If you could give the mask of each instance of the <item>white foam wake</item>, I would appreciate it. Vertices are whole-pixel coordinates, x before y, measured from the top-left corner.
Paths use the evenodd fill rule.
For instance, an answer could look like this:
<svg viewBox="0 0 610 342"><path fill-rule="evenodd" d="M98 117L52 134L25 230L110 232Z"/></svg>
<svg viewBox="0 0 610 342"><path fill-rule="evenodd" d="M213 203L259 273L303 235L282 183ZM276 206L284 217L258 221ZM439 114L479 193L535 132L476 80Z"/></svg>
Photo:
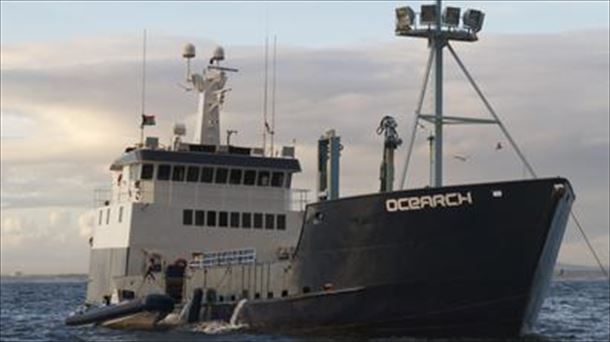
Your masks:
<svg viewBox="0 0 610 342"><path fill-rule="evenodd" d="M239 314L247 300L243 299L239 301L234 310L229 321L230 322L222 321L210 321L202 322L196 325L192 330L193 331L213 335L230 333L242 329L247 328L247 324L242 324L238 323Z"/></svg>

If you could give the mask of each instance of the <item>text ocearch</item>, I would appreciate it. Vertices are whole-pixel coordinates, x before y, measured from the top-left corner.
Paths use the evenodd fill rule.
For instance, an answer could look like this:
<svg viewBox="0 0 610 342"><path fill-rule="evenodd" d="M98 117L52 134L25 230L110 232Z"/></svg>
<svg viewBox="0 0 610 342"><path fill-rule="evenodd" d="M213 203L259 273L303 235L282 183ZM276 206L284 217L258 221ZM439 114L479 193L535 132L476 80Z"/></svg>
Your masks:
<svg viewBox="0 0 610 342"><path fill-rule="evenodd" d="M472 205L473 201L471 193L467 192L463 194L458 192L452 193L406 197L391 199L386 199L386 210L389 212L403 211L418 210L427 208L450 207L455 207L465 205Z"/></svg>

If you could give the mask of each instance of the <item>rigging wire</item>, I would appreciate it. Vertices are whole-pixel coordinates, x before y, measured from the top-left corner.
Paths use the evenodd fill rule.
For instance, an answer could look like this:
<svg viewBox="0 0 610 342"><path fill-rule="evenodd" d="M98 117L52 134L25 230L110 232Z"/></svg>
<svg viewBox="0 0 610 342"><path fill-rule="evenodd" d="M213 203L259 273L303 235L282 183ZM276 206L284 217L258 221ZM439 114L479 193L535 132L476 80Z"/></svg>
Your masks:
<svg viewBox="0 0 610 342"><path fill-rule="evenodd" d="M538 177L530 163L527 160L510 134L507 129L503 124L491 105L487 100L480 89L451 45L448 42L447 47L448 49L476 92L479 96L490 113L494 118L511 145L518 155L532 178L537 179ZM596 261L600 269L606 278L610 278L606 269L599 258L588 238L576 214L572 208L570 211L570 216L576 225L590 252Z"/></svg>
<svg viewBox="0 0 610 342"><path fill-rule="evenodd" d="M575 224L578 229L578 230L586 243L592 255L596 261L600 269L606 278L610 279L610 277L608 273L608 271L603 265L599 257L595 251L582 226L574 210L575 209L571 209L570 215Z"/></svg>

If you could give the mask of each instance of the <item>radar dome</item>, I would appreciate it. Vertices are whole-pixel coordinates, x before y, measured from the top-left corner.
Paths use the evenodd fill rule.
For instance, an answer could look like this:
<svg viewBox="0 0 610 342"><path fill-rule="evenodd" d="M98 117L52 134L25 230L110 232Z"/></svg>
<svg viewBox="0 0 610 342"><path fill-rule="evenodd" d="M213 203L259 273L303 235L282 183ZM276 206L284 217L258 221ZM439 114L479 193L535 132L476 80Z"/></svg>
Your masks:
<svg viewBox="0 0 610 342"><path fill-rule="evenodd" d="M195 47L193 44L189 43L188 43L184 46L183 53L183 58L188 58L186 59L193 58L194 58L196 54L195 51Z"/></svg>
<svg viewBox="0 0 610 342"><path fill-rule="evenodd" d="M186 127L184 123L175 123L173 129L173 131L174 135L179 136L184 136L186 133Z"/></svg>
<svg viewBox="0 0 610 342"><path fill-rule="evenodd" d="M222 47L218 46L214 51L213 55L212 60L219 61L225 60L224 59L225 57L224 50Z"/></svg>

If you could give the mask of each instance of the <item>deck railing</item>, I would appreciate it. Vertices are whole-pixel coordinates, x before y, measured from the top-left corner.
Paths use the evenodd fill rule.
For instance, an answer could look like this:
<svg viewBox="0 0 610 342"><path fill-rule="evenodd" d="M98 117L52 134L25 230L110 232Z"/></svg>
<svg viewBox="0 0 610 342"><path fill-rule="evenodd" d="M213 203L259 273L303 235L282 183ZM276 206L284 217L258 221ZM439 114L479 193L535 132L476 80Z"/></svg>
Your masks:
<svg viewBox="0 0 610 342"><path fill-rule="evenodd" d="M112 204L129 202L144 203L154 203L154 189L147 186L141 186L140 188L122 189L117 193L113 193L113 190L109 187L99 188L94 190L93 203L94 208L105 206ZM308 203L310 202L309 195L310 190L304 189L290 189L287 198L289 210L296 211L303 211ZM168 194L172 197L177 196L175 197L182 196L178 193L173 193L169 192ZM163 198L168 198L164 196L160 196ZM168 199L171 203L172 199Z"/></svg>

